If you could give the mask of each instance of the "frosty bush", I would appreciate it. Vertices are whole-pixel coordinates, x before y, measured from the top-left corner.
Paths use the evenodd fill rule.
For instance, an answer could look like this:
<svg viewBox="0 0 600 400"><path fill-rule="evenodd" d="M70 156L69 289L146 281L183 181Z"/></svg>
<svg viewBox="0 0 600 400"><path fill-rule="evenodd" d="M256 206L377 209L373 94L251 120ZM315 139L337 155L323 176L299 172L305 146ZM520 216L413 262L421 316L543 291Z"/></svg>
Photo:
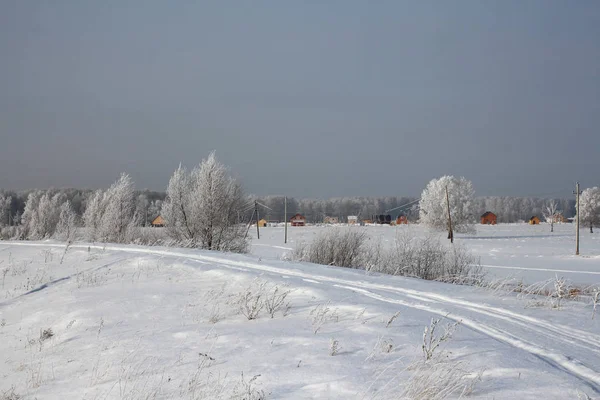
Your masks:
<svg viewBox="0 0 600 400"><path fill-rule="evenodd" d="M423 238L412 237L408 232L396 236L395 246L387 252L377 271L389 274L406 276L429 280L436 280L459 284L475 284L483 278L483 272L478 260L464 247L460 245L451 245L443 244L438 235L429 235Z"/></svg>
<svg viewBox="0 0 600 400"><path fill-rule="evenodd" d="M161 214L164 218L168 235L180 244L212 250L239 252L246 252L248 248L244 226L238 223L238 211L242 208L245 199L241 187L237 181L229 175L227 168L217 160L214 151L200 165L189 172L181 166L177 169L171 178L167 190L167 197L163 205Z"/></svg>
<svg viewBox="0 0 600 400"><path fill-rule="evenodd" d="M471 182L463 177L457 178L453 176L444 176L440 178L431 180L425 189L423 190L419 204L420 208L419 218L422 223L436 230L448 230L446 187L448 189L450 210L453 230L457 232L474 232L474 224L473 226L475 211L474 190Z"/></svg>
<svg viewBox="0 0 600 400"><path fill-rule="evenodd" d="M364 257L367 251L366 241L367 237L365 230L356 230L352 229L344 230L332 229L321 233L309 244L301 244L295 248L293 257L297 260L310 262L318 264L329 265L352 268L359 268L364 267L366 259Z"/></svg>

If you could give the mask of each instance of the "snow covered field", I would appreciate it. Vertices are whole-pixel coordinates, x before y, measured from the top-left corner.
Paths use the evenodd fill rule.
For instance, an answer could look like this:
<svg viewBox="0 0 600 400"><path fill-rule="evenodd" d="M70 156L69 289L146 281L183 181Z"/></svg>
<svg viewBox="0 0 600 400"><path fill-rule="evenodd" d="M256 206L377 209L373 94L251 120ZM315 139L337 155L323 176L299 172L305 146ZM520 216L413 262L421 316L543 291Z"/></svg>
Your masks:
<svg viewBox="0 0 600 400"><path fill-rule="evenodd" d="M0 242L0 269L3 273L0 308L0 398L13 392L25 398L50 399L202 399L257 398L282 399L398 399L404 391L444 384L446 376L472 388L471 398L566 399L586 393L593 398L600 394L600 317L591 320L592 308L586 301L566 301L560 310L542 306L530 307L532 301L507 293L493 293L485 289L389 276L368 275L363 271L276 260L287 247L279 242L279 228L266 228L248 256L183 249L113 245L101 246L75 245L66 252L64 244L48 242ZM482 227L477 236L457 238L482 256L483 264L586 270L598 269L598 258L576 260L568 254L573 240L572 227L559 227L553 238L545 236L543 227ZM450 340L443 342L427 365L423 360L423 333L433 317L441 319L434 336L442 334L447 323L460 322ZM273 300L276 287L279 294L291 291L272 318L264 308L252 321L247 318L258 293ZM291 242L310 238L320 228L290 228ZM394 227L367 228L381 233L381 240L393 240ZM599 240L583 235L582 253L586 255Z"/></svg>
<svg viewBox="0 0 600 400"><path fill-rule="evenodd" d="M573 224L556 224L551 234L549 224L530 225L524 224L476 225L477 231L476 235L455 234L455 242L463 244L478 256L491 277L512 276L525 282L532 283L552 278L557 274L566 278L579 285L588 285L600 282L600 233L589 234L589 229L581 229L580 256L575 256L575 230ZM256 229L250 229L253 236L252 253L267 259L278 259L293 248L297 242L305 241L310 242L317 234L325 229L348 229L344 226L288 227L288 244L284 244L284 227L262 227L260 240L256 240ZM425 236L425 229L417 225L400 225L398 226L377 226L355 227L351 229L365 229L373 241L379 241L385 246L392 246L396 235L406 233L417 236Z"/></svg>

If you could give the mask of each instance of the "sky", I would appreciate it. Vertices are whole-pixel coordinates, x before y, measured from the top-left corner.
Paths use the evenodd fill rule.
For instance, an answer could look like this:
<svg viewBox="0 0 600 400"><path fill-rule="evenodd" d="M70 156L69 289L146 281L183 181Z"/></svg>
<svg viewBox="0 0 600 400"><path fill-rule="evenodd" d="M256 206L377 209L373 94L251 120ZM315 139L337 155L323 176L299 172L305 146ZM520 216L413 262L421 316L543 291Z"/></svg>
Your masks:
<svg viewBox="0 0 600 400"><path fill-rule="evenodd" d="M180 163L192 168L213 150L250 193L310 197L419 195L430 179L448 174L470 178L478 195L532 196L537 195L571 196L577 179L585 187L600 185L600 4L597 0L560 1L550 0L376 1L177 1L139 0L73 1L0 0L0 188L11 189L62 187L96 188L109 186L122 171L131 174L139 189L165 190L170 176Z"/></svg>

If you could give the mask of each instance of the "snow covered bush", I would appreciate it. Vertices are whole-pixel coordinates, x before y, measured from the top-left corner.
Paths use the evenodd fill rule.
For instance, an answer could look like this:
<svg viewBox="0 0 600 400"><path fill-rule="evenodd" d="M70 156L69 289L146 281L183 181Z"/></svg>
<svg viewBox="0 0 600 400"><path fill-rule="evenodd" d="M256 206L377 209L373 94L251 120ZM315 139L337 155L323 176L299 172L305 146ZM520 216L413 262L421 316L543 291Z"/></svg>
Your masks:
<svg viewBox="0 0 600 400"><path fill-rule="evenodd" d="M374 271L395 275L409 276L427 280L435 280L458 284L475 284L483 278L483 272L478 259L471 254L465 247L458 245L447 245L442 243L438 235L431 234L422 238L414 237L408 231L396 236L395 245L385 255L381 263Z"/></svg>
<svg viewBox="0 0 600 400"><path fill-rule="evenodd" d="M593 233L593 227L600 225L600 187L593 187L584 190L580 197L580 210L576 210L579 214L580 222L585 226L589 226L590 230L590 233Z"/></svg>
<svg viewBox="0 0 600 400"><path fill-rule="evenodd" d="M248 242L245 237L246 232L243 225L239 224L238 213L242 208L245 199L240 185L229 173L227 168L217 160L214 151L204 161L190 172L180 165L171 178L167 190L167 196L163 204L161 216L164 218L168 235L180 244L212 250L246 253L248 247Z"/></svg>
<svg viewBox="0 0 600 400"><path fill-rule="evenodd" d="M302 243L295 248L293 258L300 261L305 261L318 264L352 268L363 268L366 260L365 256L367 249L366 243L367 239L366 231L362 230L349 229L345 230L333 229L329 229L319 234L310 244Z"/></svg>
<svg viewBox="0 0 600 400"><path fill-rule="evenodd" d="M455 232L468 233L474 232L475 212L474 190L471 182L463 177L457 178L453 176L442 176L441 178L431 180L423 191L419 202L420 210L419 218L421 223L436 230L448 230L448 212L446 196L446 189L447 187L452 223L452 227Z"/></svg>

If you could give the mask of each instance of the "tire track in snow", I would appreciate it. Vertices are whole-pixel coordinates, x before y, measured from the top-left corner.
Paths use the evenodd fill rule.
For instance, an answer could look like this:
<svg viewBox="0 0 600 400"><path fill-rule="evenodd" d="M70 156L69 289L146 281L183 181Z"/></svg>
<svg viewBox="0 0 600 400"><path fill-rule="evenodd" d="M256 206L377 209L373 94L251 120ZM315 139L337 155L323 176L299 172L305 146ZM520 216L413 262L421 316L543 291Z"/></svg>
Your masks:
<svg viewBox="0 0 600 400"><path fill-rule="evenodd" d="M251 262L233 260L216 256L155 249L115 246L83 245L71 245L72 248L90 248L141 254L154 255L187 259L215 264L226 268L254 270L281 276L285 275L331 283L333 286L348 289L383 302L398 304L432 313L456 320L461 320L463 324L471 329L534 355L555 367L569 373L590 385L595 391L600 392L600 373L567 355L550 351L541 345L530 342L506 331L455 313L449 314L448 310L380 295L369 290L380 290L422 301L439 303L454 306L517 325L536 333L540 333L540 328L552 330L556 335L551 337L568 345L573 345L575 341L583 342L576 345L598 353L600 338L592 333L570 328L567 333L566 327L556 326L541 320L496 307L487 306L434 293L367 282L360 282L339 278L258 264ZM65 247L59 244L17 243L10 243L14 245L44 247ZM538 326L533 328L526 323Z"/></svg>
<svg viewBox="0 0 600 400"><path fill-rule="evenodd" d="M473 330L522 350L539 357L555 367L568 372L582 380L592 387L596 392L600 391L600 374L594 370L575 360L563 354L549 351L542 347L501 329L492 327L456 313L448 313L448 311L421 304L416 304L407 302L400 299L394 299L379 295L364 289L351 286L335 285L334 286L355 291L371 298L381 301L400 305L425 311L442 316L455 321L460 321L462 325L466 326Z"/></svg>

